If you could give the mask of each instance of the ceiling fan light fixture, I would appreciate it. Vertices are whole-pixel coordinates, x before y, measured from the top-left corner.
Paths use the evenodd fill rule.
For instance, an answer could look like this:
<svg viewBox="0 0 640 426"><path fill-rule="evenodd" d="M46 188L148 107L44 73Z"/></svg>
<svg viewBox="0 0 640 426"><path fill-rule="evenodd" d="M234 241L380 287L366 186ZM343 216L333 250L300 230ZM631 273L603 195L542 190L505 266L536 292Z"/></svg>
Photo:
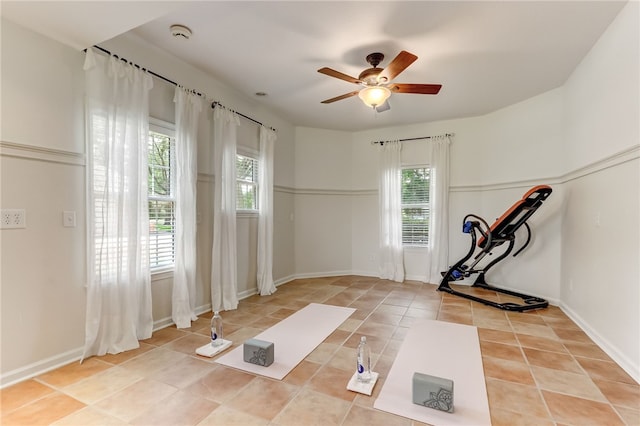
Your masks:
<svg viewBox="0 0 640 426"><path fill-rule="evenodd" d="M360 90L358 94L359 98L369 107L374 108L383 104L391 95L391 91L387 87L381 86L373 86L369 87L366 87Z"/></svg>

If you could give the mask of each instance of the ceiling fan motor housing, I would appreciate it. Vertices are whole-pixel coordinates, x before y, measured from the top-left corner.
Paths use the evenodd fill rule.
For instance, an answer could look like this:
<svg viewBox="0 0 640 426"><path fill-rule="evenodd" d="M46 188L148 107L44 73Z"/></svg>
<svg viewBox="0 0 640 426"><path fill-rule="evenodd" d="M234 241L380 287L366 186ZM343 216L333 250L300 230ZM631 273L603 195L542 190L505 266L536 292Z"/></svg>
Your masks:
<svg viewBox="0 0 640 426"><path fill-rule="evenodd" d="M375 67L364 70L359 76L358 79L364 83L368 86L374 86L378 84L378 76L383 69Z"/></svg>
<svg viewBox="0 0 640 426"><path fill-rule="evenodd" d="M383 69L376 66L381 63L384 58L384 54L378 52L367 55L366 60L372 67L361 72L358 78L360 80L369 86L374 86L380 83L384 83L387 81L378 81L378 76Z"/></svg>
<svg viewBox="0 0 640 426"><path fill-rule="evenodd" d="M384 54L383 54L379 52L375 52L368 55L367 54L366 61L374 68L376 68L378 64L380 64L384 58Z"/></svg>

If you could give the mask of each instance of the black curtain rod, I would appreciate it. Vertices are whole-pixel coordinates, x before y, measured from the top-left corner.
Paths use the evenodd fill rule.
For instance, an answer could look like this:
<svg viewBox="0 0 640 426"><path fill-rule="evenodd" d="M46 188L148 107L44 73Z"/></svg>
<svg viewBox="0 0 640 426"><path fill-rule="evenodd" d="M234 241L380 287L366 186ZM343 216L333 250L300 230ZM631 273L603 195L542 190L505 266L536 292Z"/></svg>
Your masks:
<svg viewBox="0 0 640 426"><path fill-rule="evenodd" d="M177 83L163 76L130 61L117 55L113 54L108 50L96 45L92 46L108 55L113 56L123 61L131 64L137 68L143 70L156 77L162 80L175 86L179 86ZM228 108L215 100L211 105L212 108L214 108L218 105L231 111L263 127L263 123L236 111ZM192 90L192 92L199 96L206 98L206 96L196 91ZM267 127L275 132L277 130L272 127Z"/></svg>
<svg viewBox="0 0 640 426"><path fill-rule="evenodd" d="M401 139L397 140L401 142L408 141L412 141L419 140L430 139L442 136L444 136L448 137L455 136L455 133L446 133L442 135L430 136L429 136L410 138ZM392 141L374 141L370 143L373 145L377 144L384 145L384 143L390 142Z"/></svg>
<svg viewBox="0 0 640 426"><path fill-rule="evenodd" d="M263 123L256 120L248 116L229 108L217 101L213 101L210 108L215 109L217 105L218 106L222 108L226 109L236 114L257 124L261 126L265 126L266 127ZM276 129L272 127L268 127L271 130L275 132L277 130Z"/></svg>
<svg viewBox="0 0 640 426"><path fill-rule="evenodd" d="M93 46L93 47L107 54L123 61L131 64L137 68L147 72L153 76L158 78L162 80L175 86L179 86L177 83L167 78L148 69L143 67L115 54L113 54L108 50L96 45ZM191 91L198 96L205 97L204 95L194 90ZM86 48L85 51L86 53Z"/></svg>

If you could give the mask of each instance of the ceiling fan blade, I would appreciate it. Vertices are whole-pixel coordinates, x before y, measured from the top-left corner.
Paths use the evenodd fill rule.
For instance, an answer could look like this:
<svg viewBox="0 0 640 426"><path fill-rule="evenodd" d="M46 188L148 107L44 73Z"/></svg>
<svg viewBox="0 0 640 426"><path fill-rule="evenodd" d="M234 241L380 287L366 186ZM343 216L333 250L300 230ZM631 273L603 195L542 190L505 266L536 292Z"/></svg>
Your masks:
<svg viewBox="0 0 640 426"><path fill-rule="evenodd" d="M326 75L346 81L356 84L360 84L362 82L361 81L355 78L340 72L327 67L324 67L320 69L319 68L318 72Z"/></svg>
<svg viewBox="0 0 640 426"><path fill-rule="evenodd" d="M355 91L345 94L332 98L323 101L320 103L326 104L335 102L341 100L357 95L360 92L358 91Z"/></svg>
<svg viewBox="0 0 640 426"><path fill-rule="evenodd" d="M431 94L433 95L438 94L442 86L443 85L437 84L410 84L396 83L389 86L388 87L392 92L397 93L404 93L427 94Z"/></svg>
<svg viewBox="0 0 640 426"><path fill-rule="evenodd" d="M378 76L378 81L383 84L392 80L403 71L416 60L417 60L417 56L410 53L406 51L401 51Z"/></svg>

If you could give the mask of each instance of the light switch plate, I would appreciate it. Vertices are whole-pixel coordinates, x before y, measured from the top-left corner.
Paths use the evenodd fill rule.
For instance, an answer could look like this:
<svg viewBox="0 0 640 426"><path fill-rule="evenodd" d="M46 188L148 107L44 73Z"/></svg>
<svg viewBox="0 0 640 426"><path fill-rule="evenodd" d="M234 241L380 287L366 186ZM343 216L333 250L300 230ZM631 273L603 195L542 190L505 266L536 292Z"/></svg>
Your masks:
<svg viewBox="0 0 640 426"><path fill-rule="evenodd" d="M74 211L64 211L63 214L63 226L66 227L75 227L76 225L76 212Z"/></svg>

